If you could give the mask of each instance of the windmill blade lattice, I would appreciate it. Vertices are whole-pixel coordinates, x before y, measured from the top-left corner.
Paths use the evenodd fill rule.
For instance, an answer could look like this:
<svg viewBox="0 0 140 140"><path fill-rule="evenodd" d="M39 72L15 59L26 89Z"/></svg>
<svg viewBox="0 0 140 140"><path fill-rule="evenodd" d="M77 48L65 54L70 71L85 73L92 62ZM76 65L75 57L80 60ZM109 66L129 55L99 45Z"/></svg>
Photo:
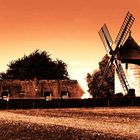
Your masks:
<svg viewBox="0 0 140 140"><path fill-rule="evenodd" d="M132 26L135 19L131 13L129 12L128 12L120 29L115 41L116 47L116 48L121 46L124 42L126 38L126 37L130 31L131 26Z"/></svg>
<svg viewBox="0 0 140 140"><path fill-rule="evenodd" d="M115 58L116 71L119 79L124 90L125 94L127 94L130 88L128 81L125 75L124 71L120 62L121 61L119 61Z"/></svg>

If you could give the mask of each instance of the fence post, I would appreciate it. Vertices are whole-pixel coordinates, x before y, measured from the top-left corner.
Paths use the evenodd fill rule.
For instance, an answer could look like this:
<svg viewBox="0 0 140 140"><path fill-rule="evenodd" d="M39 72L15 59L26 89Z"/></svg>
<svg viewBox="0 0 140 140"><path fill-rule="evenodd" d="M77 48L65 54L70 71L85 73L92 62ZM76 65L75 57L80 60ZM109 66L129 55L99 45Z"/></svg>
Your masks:
<svg viewBox="0 0 140 140"><path fill-rule="evenodd" d="M108 105L106 106L110 107L110 104L109 99L108 97L107 103Z"/></svg>
<svg viewBox="0 0 140 140"><path fill-rule="evenodd" d="M6 109L10 108L8 106L8 101L6 101Z"/></svg>
<svg viewBox="0 0 140 140"><path fill-rule="evenodd" d="M134 98L133 97L131 104L133 107L133 102Z"/></svg>
<svg viewBox="0 0 140 140"><path fill-rule="evenodd" d="M35 106L34 100L33 103L33 110Z"/></svg>

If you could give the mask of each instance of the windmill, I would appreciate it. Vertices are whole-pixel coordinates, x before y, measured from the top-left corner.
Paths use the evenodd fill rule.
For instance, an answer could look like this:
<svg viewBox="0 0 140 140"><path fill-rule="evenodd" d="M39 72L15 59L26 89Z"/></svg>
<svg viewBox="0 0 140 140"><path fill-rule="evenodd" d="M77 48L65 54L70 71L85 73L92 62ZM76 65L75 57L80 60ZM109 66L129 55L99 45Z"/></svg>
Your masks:
<svg viewBox="0 0 140 140"><path fill-rule="evenodd" d="M103 76L104 78L107 73L109 69L109 67L114 61L116 72L117 74L121 84L125 93L125 95L130 95L132 92L135 93L135 90L130 88L129 84L123 69L120 61L118 55L120 47L122 46L126 38L129 33L133 23L135 19L131 13L129 12L128 12L119 31L119 32L115 40L115 42L114 43L111 37L107 27L105 23L101 28L99 32L99 35L107 52L108 55L110 55L110 59L109 59L104 72ZM113 51L112 47L113 43L115 45L115 49Z"/></svg>

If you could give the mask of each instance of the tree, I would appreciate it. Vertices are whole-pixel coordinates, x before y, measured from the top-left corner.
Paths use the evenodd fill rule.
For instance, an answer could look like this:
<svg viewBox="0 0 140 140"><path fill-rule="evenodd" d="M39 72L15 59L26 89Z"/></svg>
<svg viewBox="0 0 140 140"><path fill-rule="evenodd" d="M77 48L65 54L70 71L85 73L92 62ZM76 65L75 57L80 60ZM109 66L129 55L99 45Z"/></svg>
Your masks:
<svg viewBox="0 0 140 140"><path fill-rule="evenodd" d="M65 63L61 60L57 59L54 61L51 59L49 54L45 51L42 51L36 50L28 56L24 55L23 57L16 60L10 62L8 66L8 71L7 69L6 73L1 73L1 78L4 79L21 79L19 80L32 79L36 78L39 79L69 79L69 76L67 71L67 67L66 63Z"/></svg>
<svg viewBox="0 0 140 140"><path fill-rule="evenodd" d="M114 95L114 76L115 68L113 64L110 66L109 70L106 75L107 76L103 77L103 73L107 63L109 59L108 55L106 55L101 59L103 60L99 62L99 70L95 70L93 73L93 74L88 73L86 78L88 86L88 89L89 93L94 97L92 98L103 97L109 97L113 95Z"/></svg>

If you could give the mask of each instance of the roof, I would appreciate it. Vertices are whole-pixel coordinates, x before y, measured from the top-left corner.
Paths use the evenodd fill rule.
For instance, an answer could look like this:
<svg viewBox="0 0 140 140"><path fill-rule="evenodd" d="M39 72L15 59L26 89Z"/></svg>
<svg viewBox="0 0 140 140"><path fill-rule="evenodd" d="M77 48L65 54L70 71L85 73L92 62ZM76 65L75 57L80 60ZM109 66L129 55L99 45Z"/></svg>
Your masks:
<svg viewBox="0 0 140 140"><path fill-rule="evenodd" d="M120 59L122 63L131 63L140 65L140 47L130 34L128 38L125 42L123 46L120 47L119 52L119 59Z"/></svg>

